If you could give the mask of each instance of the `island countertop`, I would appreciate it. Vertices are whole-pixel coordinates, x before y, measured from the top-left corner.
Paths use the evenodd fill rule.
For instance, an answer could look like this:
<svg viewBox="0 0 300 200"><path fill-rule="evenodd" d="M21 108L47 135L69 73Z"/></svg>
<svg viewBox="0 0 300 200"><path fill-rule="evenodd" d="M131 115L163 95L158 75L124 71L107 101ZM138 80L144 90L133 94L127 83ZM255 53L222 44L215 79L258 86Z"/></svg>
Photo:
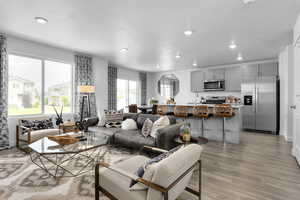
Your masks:
<svg viewBox="0 0 300 200"><path fill-rule="evenodd" d="M158 104L160 105L175 106L191 106L191 107L200 105L204 105L210 107L215 107L216 105L220 105L218 104L205 104L197 103L191 104L193 103L188 103L186 104ZM241 104L229 104L233 107L231 108L239 109L243 107L243 105Z"/></svg>
<svg viewBox="0 0 300 200"><path fill-rule="evenodd" d="M191 113L193 112L193 107L199 105L204 105L208 106L209 112L210 113L208 118L205 118L203 125L204 127L203 132L204 130L203 136L209 140L222 141L222 132L223 132L222 128L223 118L214 115L214 107L218 104L158 104L160 105L164 105L168 106L168 112L173 113L175 106L186 106L190 107L188 112ZM242 130L242 113L241 115L243 105L237 104L231 104L232 107L235 114L231 117L225 119L224 126L226 134L225 139L227 143L231 143L238 144L240 141L240 134ZM201 125L202 123L201 118L192 116L187 116L189 117L183 118L177 117L177 120L184 120L190 123L192 131L192 135L197 136L202 136L202 130Z"/></svg>

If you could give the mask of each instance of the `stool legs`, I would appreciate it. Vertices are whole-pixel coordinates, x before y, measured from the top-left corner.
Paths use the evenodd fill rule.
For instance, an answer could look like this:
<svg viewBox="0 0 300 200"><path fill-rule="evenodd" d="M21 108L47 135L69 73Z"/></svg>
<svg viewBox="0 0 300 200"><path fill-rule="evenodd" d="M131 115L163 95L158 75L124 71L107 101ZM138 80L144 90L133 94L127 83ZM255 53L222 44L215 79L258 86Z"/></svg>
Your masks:
<svg viewBox="0 0 300 200"><path fill-rule="evenodd" d="M225 122L226 118L224 116L223 118L222 122L223 120L222 127L222 132L223 130L222 134L223 132L222 138L224 146L226 143L226 139L225 136L226 138L225 127Z"/></svg>
<svg viewBox="0 0 300 200"><path fill-rule="evenodd" d="M204 137L204 118L202 116L201 123L201 136Z"/></svg>

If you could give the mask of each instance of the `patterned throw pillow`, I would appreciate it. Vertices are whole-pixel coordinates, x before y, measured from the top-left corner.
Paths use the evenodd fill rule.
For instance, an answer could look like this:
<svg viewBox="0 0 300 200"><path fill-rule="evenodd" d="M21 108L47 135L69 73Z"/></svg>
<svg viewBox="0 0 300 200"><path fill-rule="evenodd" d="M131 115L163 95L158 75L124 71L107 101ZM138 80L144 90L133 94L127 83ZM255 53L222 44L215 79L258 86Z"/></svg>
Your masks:
<svg viewBox="0 0 300 200"><path fill-rule="evenodd" d="M33 130L38 130L49 129L53 129L54 127L53 123L51 118L47 119L39 120L21 120L21 125L27 128L31 128ZM27 133L23 131L22 134Z"/></svg>
<svg viewBox="0 0 300 200"><path fill-rule="evenodd" d="M163 116L161 117L153 123L153 124L152 128L151 133L150 135L155 138L156 138L157 132L157 130L165 127L169 125L170 125L170 121L168 117L169 116Z"/></svg>
<svg viewBox="0 0 300 200"><path fill-rule="evenodd" d="M144 122L142 129L142 132L141 132L144 137L148 137L151 133L152 128L153 124L153 123L148 117Z"/></svg>
<svg viewBox="0 0 300 200"><path fill-rule="evenodd" d="M117 111L107 111L107 109L104 113L105 121L105 127L110 128L121 128L123 117L123 110Z"/></svg>
<svg viewBox="0 0 300 200"><path fill-rule="evenodd" d="M155 173L155 169L154 165L158 163L168 157L172 154L179 150L179 149L183 147L184 146L177 146L169 151L161 154L158 156L153 158L146 162L143 166L139 167L137 171L135 173L137 176L146 180L151 181L154 171ZM131 180L129 187L132 190L142 190L147 189L147 186L141 185L142 184L137 184L138 182L134 180Z"/></svg>

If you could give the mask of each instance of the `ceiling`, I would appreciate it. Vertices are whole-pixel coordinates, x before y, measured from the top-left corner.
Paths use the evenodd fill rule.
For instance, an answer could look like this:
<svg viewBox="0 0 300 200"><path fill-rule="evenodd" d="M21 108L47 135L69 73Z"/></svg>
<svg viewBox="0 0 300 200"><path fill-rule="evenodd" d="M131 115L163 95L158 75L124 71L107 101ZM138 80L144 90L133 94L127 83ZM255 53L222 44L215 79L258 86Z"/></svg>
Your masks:
<svg viewBox="0 0 300 200"><path fill-rule="evenodd" d="M113 64L129 68L146 71L154 71L191 68L194 60L196 60L198 67L235 63L238 53L241 52L245 61L275 58L280 50L292 40L292 31L297 15L300 11L298 0L259 0L249 5L243 4L241 0L87 0L0 0L0 31L13 35L59 47L103 57ZM37 24L34 19L37 16L45 17L49 21L46 25ZM235 50L229 50L228 46L232 40L236 42L239 47ZM183 31L190 28L195 31L193 35L189 37L184 36ZM123 53L119 51L123 48L128 48L129 52ZM182 56L179 60L175 58L178 53Z"/></svg>

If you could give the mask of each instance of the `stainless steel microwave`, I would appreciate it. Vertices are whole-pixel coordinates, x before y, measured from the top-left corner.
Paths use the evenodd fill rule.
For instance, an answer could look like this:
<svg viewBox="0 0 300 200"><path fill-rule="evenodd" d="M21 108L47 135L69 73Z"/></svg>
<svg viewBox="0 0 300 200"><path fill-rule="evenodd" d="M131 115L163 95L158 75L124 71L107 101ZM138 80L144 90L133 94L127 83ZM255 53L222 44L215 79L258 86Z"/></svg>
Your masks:
<svg viewBox="0 0 300 200"><path fill-rule="evenodd" d="M225 89L225 80L209 80L207 81L208 80L204 81L204 91L224 91Z"/></svg>

